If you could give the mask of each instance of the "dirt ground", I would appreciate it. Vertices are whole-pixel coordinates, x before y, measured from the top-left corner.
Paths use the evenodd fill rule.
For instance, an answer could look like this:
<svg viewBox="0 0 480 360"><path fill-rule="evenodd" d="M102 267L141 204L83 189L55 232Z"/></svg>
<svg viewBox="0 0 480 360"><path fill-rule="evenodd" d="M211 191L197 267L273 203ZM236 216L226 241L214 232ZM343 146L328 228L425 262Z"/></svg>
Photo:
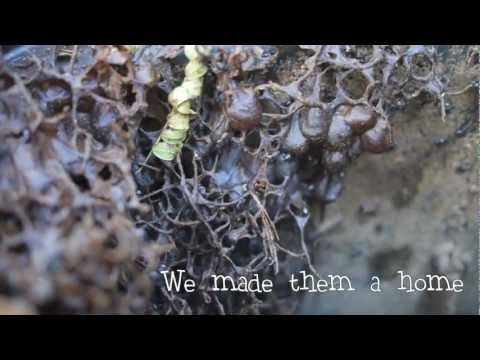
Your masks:
<svg viewBox="0 0 480 360"><path fill-rule="evenodd" d="M320 238L315 249L315 263L322 274L345 274L351 278L358 291L305 295L300 312L307 314L477 314L478 308L478 224L476 220L478 192L478 164L476 153L478 138L476 124L478 120L478 89L472 88L466 93L448 98L451 102L446 123L442 122L439 107L433 104L422 105L414 104L393 117L397 147L395 151L381 156L364 155L347 171L345 191L338 201L328 207L325 222L335 224L330 231ZM453 295L419 292L409 294L399 291L398 269L417 278L430 274L447 274L451 279L460 278L465 282L464 292ZM462 47L445 47L443 54L444 68L452 74L451 88L461 89L478 76L464 69L466 49ZM372 294L369 290L371 276L379 276L383 285L383 293ZM466 127L475 128L466 134L461 130Z"/></svg>

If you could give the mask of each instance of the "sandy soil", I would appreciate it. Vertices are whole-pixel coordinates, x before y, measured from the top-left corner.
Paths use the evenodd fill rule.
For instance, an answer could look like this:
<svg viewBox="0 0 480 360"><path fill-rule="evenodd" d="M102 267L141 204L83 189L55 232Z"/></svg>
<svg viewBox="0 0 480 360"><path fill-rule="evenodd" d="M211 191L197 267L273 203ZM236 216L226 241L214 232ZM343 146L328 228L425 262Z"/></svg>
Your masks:
<svg viewBox="0 0 480 360"><path fill-rule="evenodd" d="M396 114L393 121L397 142L397 151L381 156L367 155L357 160L348 171L345 192L339 200L327 208L326 222L339 223L320 238L315 249L316 266L322 274L344 274L352 279L356 292L330 292L323 294L306 294L300 312L307 314L478 314L478 228L476 216L478 190L477 131L475 126L464 136L460 135L462 126L470 121L478 122L478 96L476 87L463 94L450 98L447 122L443 123L438 105L428 104L424 106L413 104L403 112ZM465 285L463 293L429 292L404 293L396 289L399 285L398 270L402 270L416 278L429 274L445 274L451 279L462 279ZM463 87L476 76L464 67L467 48L459 47L440 47L445 69L453 74L450 88L458 89ZM370 278L375 275L379 276L383 285L382 293L373 293L369 290Z"/></svg>

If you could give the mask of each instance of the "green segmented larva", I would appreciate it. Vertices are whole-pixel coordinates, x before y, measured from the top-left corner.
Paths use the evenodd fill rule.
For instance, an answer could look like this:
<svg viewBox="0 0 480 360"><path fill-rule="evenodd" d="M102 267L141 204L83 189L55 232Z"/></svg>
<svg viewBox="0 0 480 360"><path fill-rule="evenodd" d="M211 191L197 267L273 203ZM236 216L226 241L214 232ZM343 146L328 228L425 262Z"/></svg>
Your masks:
<svg viewBox="0 0 480 360"><path fill-rule="evenodd" d="M185 54L189 61L185 68L185 77L182 84L174 89L168 96L168 101L172 107L172 111L168 114L166 123L157 141L152 149L152 153L158 158L163 160L170 161L174 159L181 149L186 138L192 116L196 114L191 108L191 101L201 95L203 79L208 70L207 66L202 61L202 56L197 50L196 45L186 45L184 49Z"/></svg>

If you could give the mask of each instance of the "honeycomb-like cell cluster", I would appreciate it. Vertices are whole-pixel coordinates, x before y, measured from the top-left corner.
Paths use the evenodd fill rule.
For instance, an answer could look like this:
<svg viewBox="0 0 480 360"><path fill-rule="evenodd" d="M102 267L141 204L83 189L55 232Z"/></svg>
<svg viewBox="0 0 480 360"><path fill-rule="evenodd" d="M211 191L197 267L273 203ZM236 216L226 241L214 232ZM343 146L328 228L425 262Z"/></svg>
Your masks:
<svg viewBox="0 0 480 360"><path fill-rule="evenodd" d="M132 66L128 53L113 47L54 47L41 46L28 49L21 47L5 53L0 59L0 215L0 296L21 300L29 305L33 313L145 313L151 287L149 278L136 269L135 260L141 252L141 232L128 217L128 211L142 211L142 206L136 197L136 186L131 175L130 154L134 152L133 142L134 120L132 116L138 109L138 105L130 106Z"/></svg>
<svg viewBox="0 0 480 360"><path fill-rule="evenodd" d="M145 201L150 205L151 212L146 221L154 238L166 236L177 246L160 269L186 269L188 275L201 285L195 295L168 292L160 274L155 275L156 292L155 311L162 313L237 313L269 311L282 300L272 298L261 306L260 299L253 294L238 294L211 292L211 274L229 275L235 278L260 272L265 276L283 277L288 261L298 257L314 272L309 253L310 241L304 231L309 218L309 202L327 204L337 199L343 188L343 180L348 164L364 152L378 154L394 149L394 138L390 118L391 113L424 92L437 97L443 89L435 73L435 56L431 49L420 46L332 46L312 45L289 48L280 46L199 46L199 50L205 57L211 71L206 77L202 99L197 105L200 116L192 122L190 134L178 163L168 164L154 160L146 168L141 166L164 121L166 110L149 101L149 108L156 106L157 112L151 111L141 124L136 141L138 149L143 149L136 159L133 170ZM148 91L155 92L158 103L165 103L165 94L153 87ZM301 63L292 64L291 58L303 59Z"/></svg>
<svg viewBox="0 0 480 360"><path fill-rule="evenodd" d="M425 93L436 99L443 89L436 73L435 52L426 46L308 45L296 46L212 45L198 47L210 69L204 80L202 97L191 107L199 114L192 123L178 161L166 162L153 158L145 162L169 114L168 94L182 82L186 62L181 45L143 47L133 56L122 46L50 46L5 48L0 61L0 290L0 299L21 299L39 313L85 313L228 314L293 312L295 303L282 291L290 263L315 272L310 255L313 240L308 231L311 203L326 205L340 196L347 165L364 152L378 154L394 148L394 131L390 122L392 112ZM275 278L276 291L268 297L254 293L212 292L212 274L250 277L253 273ZM168 292L161 271L184 269L188 277L196 280L198 290L192 293Z"/></svg>

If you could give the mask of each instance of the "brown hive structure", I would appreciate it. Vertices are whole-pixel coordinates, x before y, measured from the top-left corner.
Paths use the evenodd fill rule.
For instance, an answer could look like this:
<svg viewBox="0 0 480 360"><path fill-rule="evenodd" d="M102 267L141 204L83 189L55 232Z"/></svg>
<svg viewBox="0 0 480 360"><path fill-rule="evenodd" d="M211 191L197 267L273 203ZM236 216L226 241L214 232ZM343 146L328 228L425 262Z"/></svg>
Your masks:
<svg viewBox="0 0 480 360"><path fill-rule="evenodd" d="M305 232L312 203L325 205L335 200L343 189L342 181L349 164L363 153L380 153L394 149L394 130L390 121L391 114L414 98L438 99L443 89L436 70L435 50L422 46L313 45L293 46L202 46L210 70L205 79L203 95L196 105L198 117L192 121L189 135L178 161L169 163L154 159L142 166L169 113L167 95L181 80L185 61L181 46L146 46L132 56L126 48L110 46L36 47L17 55L5 50L0 65L0 296L15 301L22 298L37 313L157 313L161 314L252 313L280 311L277 293L268 298L249 294L211 292L210 275L251 276L254 272L281 280L285 275L285 263L294 257L313 270L309 253L309 239ZM198 283L194 294L173 293L166 290L161 271L183 269Z"/></svg>

